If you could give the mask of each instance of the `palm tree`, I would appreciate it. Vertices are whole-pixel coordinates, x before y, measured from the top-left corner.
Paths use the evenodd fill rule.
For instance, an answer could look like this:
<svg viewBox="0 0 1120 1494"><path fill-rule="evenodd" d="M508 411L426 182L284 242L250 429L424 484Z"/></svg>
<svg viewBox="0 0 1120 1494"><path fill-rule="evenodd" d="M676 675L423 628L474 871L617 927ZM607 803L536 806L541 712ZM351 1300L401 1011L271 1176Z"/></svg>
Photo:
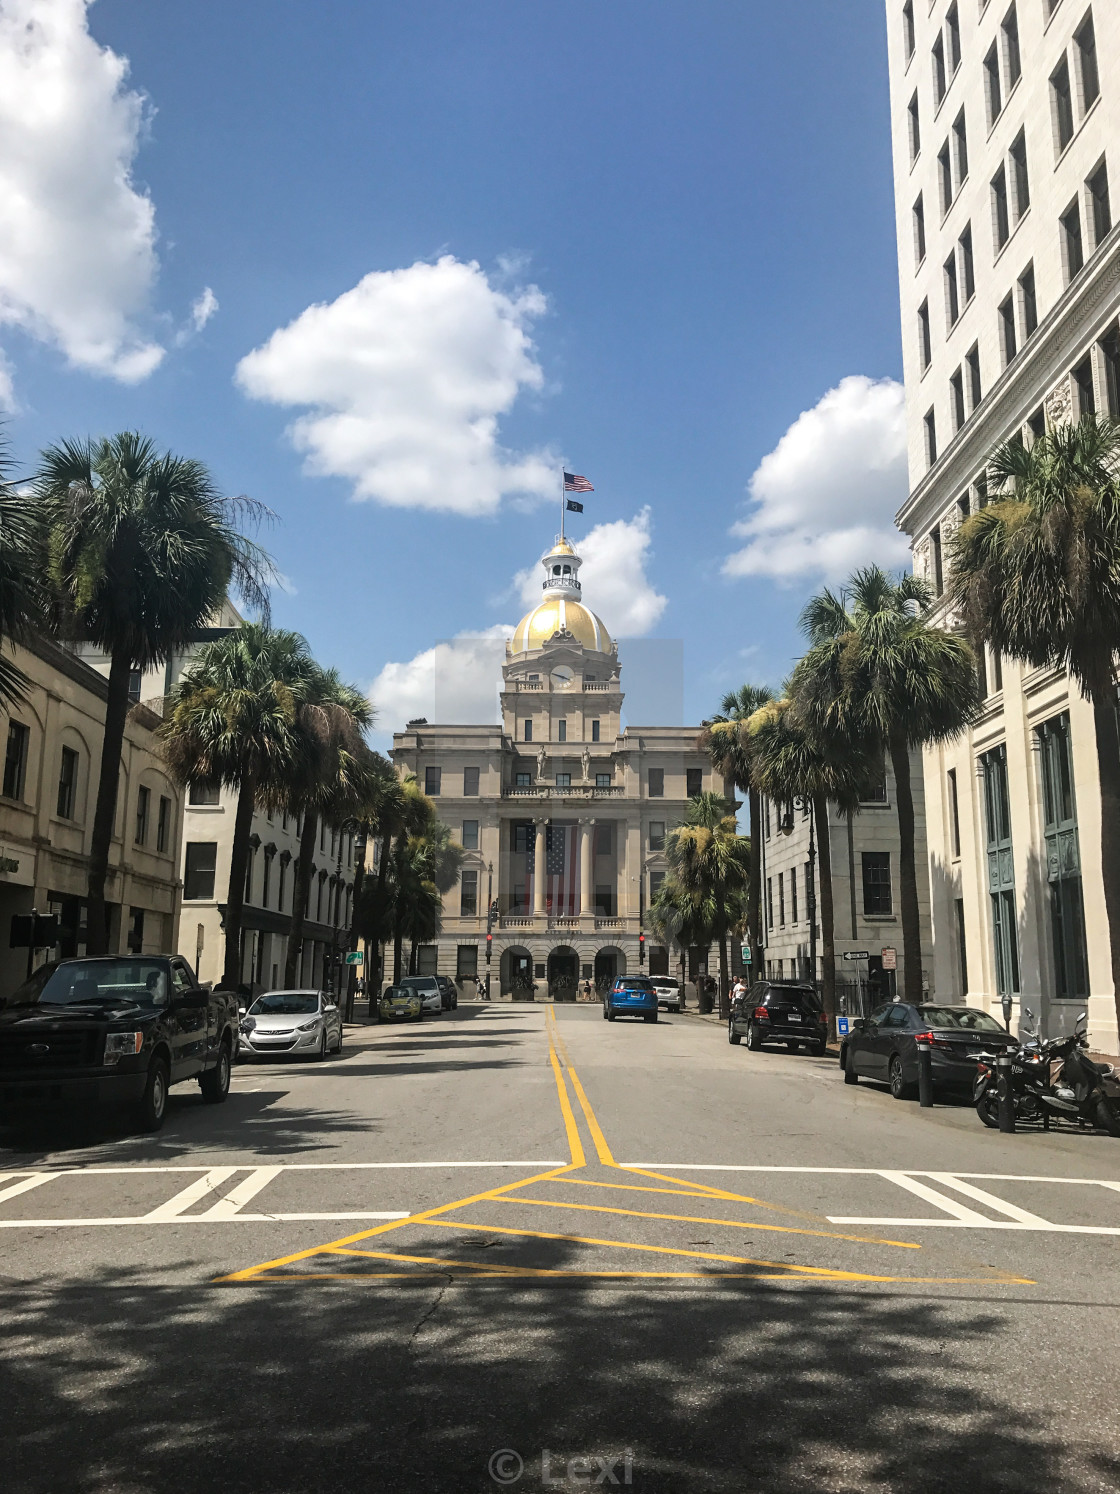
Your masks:
<svg viewBox="0 0 1120 1494"><path fill-rule="evenodd" d="M830 1019L836 1012L835 928L830 833L828 813L830 802L849 812L857 808L862 793L867 789L870 764L841 740L825 741L807 729L795 705L787 696L760 709L747 723L753 779L760 791L779 803L800 799L810 806L815 830L819 869L823 1004Z"/></svg>
<svg viewBox="0 0 1120 1494"><path fill-rule="evenodd" d="M397 890L396 918L401 937L410 937L409 973L415 973L416 954L419 944L433 941L441 930L442 896L456 884L465 853L464 848L452 841L449 827L435 819L423 834L409 838L405 846Z"/></svg>
<svg viewBox="0 0 1120 1494"><path fill-rule="evenodd" d="M372 722L372 708L366 695L359 689L342 681L336 670L315 666L307 697L297 708L297 733L300 751L295 773L280 789L280 808L302 819L293 890L292 917L285 962L285 982L290 988L298 984L303 948L303 931L312 878L316 831L320 819L335 825L358 815L373 787L377 763L384 763L365 743L364 732Z"/></svg>
<svg viewBox="0 0 1120 1494"><path fill-rule="evenodd" d="M1057 665L1068 671L1092 706L1101 797L1101 872L1109 924L1114 997L1120 1018L1120 744L1117 733L1115 657L1120 645L1120 425L1088 414L1077 424L1052 427L1028 449L1016 440L998 448L989 462L990 485L999 498L964 521L950 549L950 597L975 642L1034 666Z"/></svg>
<svg viewBox="0 0 1120 1494"><path fill-rule="evenodd" d="M743 729L750 717L775 698L769 687L745 684L722 697L720 714L713 717L700 737L698 745L709 757L717 771L733 782L736 788L747 796L752 849L747 906L748 939L751 951L751 979L759 978L763 956L763 941L760 892L761 882L761 795L753 780L748 737Z"/></svg>
<svg viewBox="0 0 1120 1494"><path fill-rule="evenodd" d="M224 986L235 989L242 981L242 918L252 820L257 803L280 802L304 749L299 727L299 711L316 688L318 671L304 638L295 633L246 622L236 631L203 647L172 693L162 730L169 769L180 784L224 785L237 792L225 926Z"/></svg>
<svg viewBox="0 0 1120 1494"><path fill-rule="evenodd" d="M273 572L267 555L235 527L242 515L257 520L269 511L247 499L222 497L205 467L197 461L159 453L151 441L131 431L101 441L66 442L44 450L34 487L47 535L47 580L52 592L54 623L60 634L92 642L109 656L108 694L88 870L88 953L105 954L108 946L105 893L131 673L165 663L172 652L189 644L225 599L232 583L250 606L267 611L266 585Z"/></svg>
<svg viewBox="0 0 1120 1494"><path fill-rule="evenodd" d="M907 1001L920 1002L923 996L921 934L917 886L914 804L910 773L910 749L956 738L973 720L980 704L974 653L966 640L932 625L926 620L933 594L925 582L909 574L896 581L877 565L857 570L842 593L825 590L806 605L800 622L812 645L792 676L792 693L808 729L825 740L845 742L859 756L886 751L893 769L900 843L899 885L904 962L904 990Z"/></svg>
<svg viewBox="0 0 1120 1494"><path fill-rule="evenodd" d="M665 847L670 878L696 910L702 910L702 921L720 950L721 994L729 989L728 934L742 919L750 875L750 840L738 835L735 819L726 801L713 793L703 793L692 798L684 822L670 833Z"/></svg>
<svg viewBox="0 0 1120 1494"><path fill-rule="evenodd" d="M43 615L42 575L44 562L39 506L16 490L9 476L4 447L0 447L0 645L23 642L33 621ZM0 705L23 700L27 678L12 660L0 656Z"/></svg>
<svg viewBox="0 0 1120 1494"><path fill-rule="evenodd" d="M651 931L668 948L677 947L680 959L682 993L686 976L687 952L692 948L709 946L712 941L711 925L712 905L699 905L673 877L666 877L650 905L647 916Z"/></svg>

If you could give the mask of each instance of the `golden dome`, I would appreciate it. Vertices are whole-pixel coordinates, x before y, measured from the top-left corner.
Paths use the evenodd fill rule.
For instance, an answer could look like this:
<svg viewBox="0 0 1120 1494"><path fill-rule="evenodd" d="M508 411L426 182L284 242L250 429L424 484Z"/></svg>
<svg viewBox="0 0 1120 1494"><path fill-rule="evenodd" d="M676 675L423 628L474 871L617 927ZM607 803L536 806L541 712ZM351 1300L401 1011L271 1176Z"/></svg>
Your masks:
<svg viewBox="0 0 1120 1494"><path fill-rule="evenodd" d="M586 648L609 654L613 645L609 634L599 618L580 602L564 596L546 595L545 599L519 622L511 639L514 654L543 648L557 631L567 631Z"/></svg>
<svg viewBox="0 0 1120 1494"><path fill-rule="evenodd" d="M548 555L565 555L570 556L575 554L574 550L570 543L565 537L560 537L555 543Z"/></svg>

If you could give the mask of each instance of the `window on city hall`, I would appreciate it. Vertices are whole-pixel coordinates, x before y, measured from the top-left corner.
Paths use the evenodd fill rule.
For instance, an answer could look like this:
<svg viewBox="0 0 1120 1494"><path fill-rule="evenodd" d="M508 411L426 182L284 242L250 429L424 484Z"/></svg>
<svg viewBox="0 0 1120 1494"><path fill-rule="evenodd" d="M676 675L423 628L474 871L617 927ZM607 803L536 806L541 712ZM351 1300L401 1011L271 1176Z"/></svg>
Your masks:
<svg viewBox="0 0 1120 1494"><path fill-rule="evenodd" d="M463 769L464 775L463 793L465 797L478 796L479 790L480 771L478 767L467 767Z"/></svg>
<svg viewBox="0 0 1120 1494"><path fill-rule="evenodd" d="M460 913L462 917L476 916L478 909L478 872L471 870L462 871L461 880Z"/></svg>
<svg viewBox="0 0 1120 1494"><path fill-rule="evenodd" d="M456 979L461 980L472 980L477 977L478 967L478 950L476 944L457 947Z"/></svg>
<svg viewBox="0 0 1120 1494"><path fill-rule="evenodd" d="M863 899L865 916L883 916L892 914L891 861L889 852L862 852Z"/></svg>
<svg viewBox="0 0 1120 1494"><path fill-rule="evenodd" d="M441 768L437 766L427 766L425 770L425 794L430 797L438 797L441 792Z"/></svg>
<svg viewBox="0 0 1120 1494"><path fill-rule="evenodd" d="M611 774L608 772L601 772L595 774L595 785L599 788L611 787Z"/></svg>
<svg viewBox="0 0 1120 1494"><path fill-rule="evenodd" d="M479 822L475 820L465 820L462 824L462 830L461 843L464 849L477 850L479 839Z"/></svg>
<svg viewBox="0 0 1120 1494"><path fill-rule="evenodd" d="M528 771L519 771L515 773L515 787L520 788L530 788L532 785L532 774Z"/></svg>

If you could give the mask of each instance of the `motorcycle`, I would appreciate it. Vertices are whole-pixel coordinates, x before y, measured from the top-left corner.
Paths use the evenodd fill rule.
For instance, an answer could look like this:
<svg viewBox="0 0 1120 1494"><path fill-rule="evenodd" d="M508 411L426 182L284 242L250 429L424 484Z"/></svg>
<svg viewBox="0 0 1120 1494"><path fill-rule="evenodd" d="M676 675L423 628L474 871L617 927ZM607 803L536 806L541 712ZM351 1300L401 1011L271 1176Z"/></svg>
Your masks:
<svg viewBox="0 0 1120 1494"><path fill-rule="evenodd" d="M1073 1035L1043 1042L1037 1031L1030 1032L1012 1055L1010 1076L1016 1121L1040 1121L1047 1130L1052 1116L1099 1127L1120 1138L1120 1077L1111 1065L1096 1064L1087 1057L1088 1041L1084 1032L1088 1012L1081 1012ZM972 1095L979 1119L986 1127L998 1128L998 1087L995 1054L978 1054L978 1069ZM1033 1023L1034 1013L1024 1007L1024 1018Z"/></svg>

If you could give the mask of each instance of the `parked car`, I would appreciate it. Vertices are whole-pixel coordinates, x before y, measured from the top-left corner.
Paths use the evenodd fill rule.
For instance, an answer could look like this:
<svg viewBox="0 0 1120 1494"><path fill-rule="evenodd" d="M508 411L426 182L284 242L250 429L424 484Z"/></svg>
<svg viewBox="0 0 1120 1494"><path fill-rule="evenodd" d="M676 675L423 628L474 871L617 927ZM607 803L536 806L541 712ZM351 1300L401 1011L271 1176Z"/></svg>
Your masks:
<svg viewBox="0 0 1120 1494"><path fill-rule="evenodd" d="M398 984L401 988L419 994L424 1012L433 1012L438 1015L444 1008L444 1001L437 976L404 976Z"/></svg>
<svg viewBox="0 0 1120 1494"><path fill-rule="evenodd" d="M758 982L733 1001L728 1021L728 1042L734 1045L740 1044L745 1036L748 1049L759 1052L766 1042L782 1041L792 1053L804 1046L818 1056L824 1053L827 1045L827 1019L815 990L810 984Z"/></svg>
<svg viewBox="0 0 1120 1494"><path fill-rule="evenodd" d="M612 1021L619 1015L642 1016L646 1022L656 1022L658 1018L658 996L650 978L644 975L619 976L608 985L603 998L603 1015L605 1020Z"/></svg>
<svg viewBox="0 0 1120 1494"><path fill-rule="evenodd" d="M977 1075L977 1053L1017 1046L1017 1041L988 1013L965 1005L913 1004L898 1001L881 1005L867 1019L856 1019L839 1052L845 1083L856 1084L861 1077L888 1084L895 1099L908 1099L916 1096L918 1083L918 1035L928 1034L934 1088L970 1091Z"/></svg>
<svg viewBox="0 0 1120 1494"><path fill-rule="evenodd" d="M129 1106L137 1130L156 1131L164 1122L169 1085L197 1079L206 1102L221 1103L228 1095L232 1058L239 1038L237 996L198 983L188 961L173 955L118 956L61 960L44 980L40 971L14 993L0 1012L0 1107L9 1113L45 1106L59 1111L80 1104Z"/></svg>
<svg viewBox="0 0 1120 1494"><path fill-rule="evenodd" d="M651 983L657 995L659 1008L679 1013L681 1009L681 990L679 982L674 978L667 976L650 976Z"/></svg>
<svg viewBox="0 0 1120 1494"><path fill-rule="evenodd" d="M423 1021L423 1007L420 995L415 992L400 986L389 986L380 998L380 1016L382 1021L402 1020Z"/></svg>
<svg viewBox="0 0 1120 1494"><path fill-rule="evenodd" d="M243 1057L268 1056L291 1053L301 1057L323 1059L329 1051L341 1053L343 1044L343 1026L339 1009L325 993L312 989L266 991L250 1005L241 1021L240 1053Z"/></svg>
<svg viewBox="0 0 1120 1494"><path fill-rule="evenodd" d="M456 1009L458 1002L458 991L455 982L448 977L437 975L435 978L440 989L442 1006L444 1010Z"/></svg>

